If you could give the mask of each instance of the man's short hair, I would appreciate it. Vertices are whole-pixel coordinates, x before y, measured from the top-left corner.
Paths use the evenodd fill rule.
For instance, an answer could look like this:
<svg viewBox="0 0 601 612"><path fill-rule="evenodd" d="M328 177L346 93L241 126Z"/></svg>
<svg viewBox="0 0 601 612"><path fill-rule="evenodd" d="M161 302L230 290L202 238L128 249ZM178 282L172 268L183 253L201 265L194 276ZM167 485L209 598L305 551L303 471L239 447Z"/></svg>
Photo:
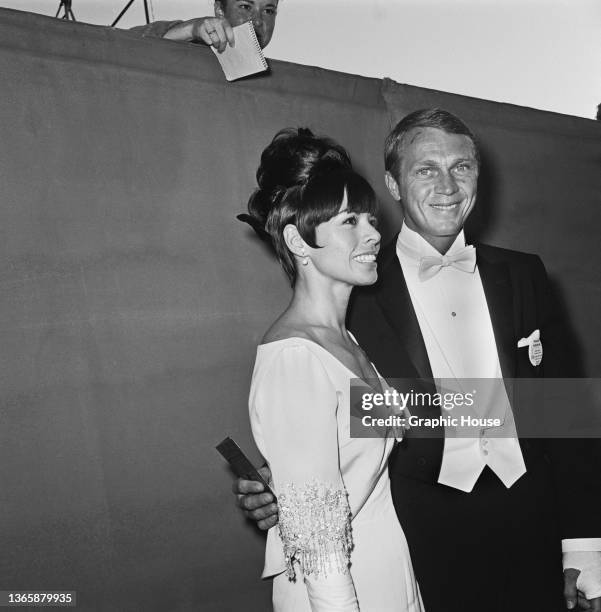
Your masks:
<svg viewBox="0 0 601 612"><path fill-rule="evenodd" d="M456 116L446 110L435 108L433 109L421 109L413 112L403 118L387 136L385 144L385 169L397 179L400 169L402 153L405 137L409 131L415 128L436 128L448 133L468 136L473 143L476 159L480 164L480 157L477 142L474 134L464 122Z"/></svg>

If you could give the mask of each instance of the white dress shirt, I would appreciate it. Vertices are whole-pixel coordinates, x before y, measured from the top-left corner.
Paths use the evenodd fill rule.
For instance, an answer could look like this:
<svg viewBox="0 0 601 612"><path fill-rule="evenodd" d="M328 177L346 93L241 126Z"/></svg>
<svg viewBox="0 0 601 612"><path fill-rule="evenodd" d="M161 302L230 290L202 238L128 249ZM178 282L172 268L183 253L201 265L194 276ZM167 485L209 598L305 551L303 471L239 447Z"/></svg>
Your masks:
<svg viewBox="0 0 601 612"><path fill-rule="evenodd" d="M397 241L397 254L422 333L434 379L454 379L461 388L461 379L503 379L492 325L480 276L477 268L471 273L447 265L432 277L422 281L417 275L421 257L441 255L417 233L403 225ZM515 424L504 384L492 384L479 387L480 393L473 416L501 416L502 425L498 428L482 430L479 437L451 437L458 434L447 426L442 464L438 482L468 492L472 490L485 465L489 466L508 488L527 471L515 430ZM452 255L466 246L462 231L446 254ZM487 399L482 398L482 390L487 392ZM486 408L487 414L475 413Z"/></svg>

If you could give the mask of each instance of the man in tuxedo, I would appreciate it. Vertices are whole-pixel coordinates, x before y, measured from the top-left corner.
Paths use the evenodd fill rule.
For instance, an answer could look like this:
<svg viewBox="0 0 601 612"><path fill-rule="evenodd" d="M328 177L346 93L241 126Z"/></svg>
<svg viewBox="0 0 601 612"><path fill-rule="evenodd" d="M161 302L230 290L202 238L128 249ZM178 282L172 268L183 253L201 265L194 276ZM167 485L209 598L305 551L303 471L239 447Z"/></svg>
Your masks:
<svg viewBox="0 0 601 612"><path fill-rule="evenodd" d="M383 377L427 379L569 377L566 365L564 327L550 296L544 267L538 257L485 245L466 247L463 226L475 204L480 161L475 137L460 119L443 110L419 110L402 119L386 140L386 184L392 196L403 207L404 223L399 236L380 253L378 282L373 286L356 290L347 323ZM484 429L478 438L422 437L412 429L392 453L389 465L393 497L399 519L406 534L427 612L524 611L557 611L575 606L601 611L601 537L598 489L599 453L596 441L493 438ZM240 496L240 504L264 529L276 523L269 494ZM260 484L239 480L235 491L240 494L261 491ZM504 386L497 401L510 406ZM542 360L536 350L543 343Z"/></svg>

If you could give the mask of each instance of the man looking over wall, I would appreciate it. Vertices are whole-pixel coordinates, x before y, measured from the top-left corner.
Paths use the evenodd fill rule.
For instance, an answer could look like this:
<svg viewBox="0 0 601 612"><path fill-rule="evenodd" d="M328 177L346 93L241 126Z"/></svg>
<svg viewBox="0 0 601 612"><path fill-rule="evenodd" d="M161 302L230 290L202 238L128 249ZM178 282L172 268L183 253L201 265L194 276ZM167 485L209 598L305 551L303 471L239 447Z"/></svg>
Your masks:
<svg viewBox="0 0 601 612"><path fill-rule="evenodd" d="M185 21L159 21L141 26L137 26L130 29L145 36L158 37L183 42L195 42L214 47L218 52L223 52L228 44L232 46L236 43L233 28L248 21L252 22L259 43L262 49L270 42L275 26L277 12L278 0L215 0L214 7L215 16L209 16L196 18Z"/></svg>

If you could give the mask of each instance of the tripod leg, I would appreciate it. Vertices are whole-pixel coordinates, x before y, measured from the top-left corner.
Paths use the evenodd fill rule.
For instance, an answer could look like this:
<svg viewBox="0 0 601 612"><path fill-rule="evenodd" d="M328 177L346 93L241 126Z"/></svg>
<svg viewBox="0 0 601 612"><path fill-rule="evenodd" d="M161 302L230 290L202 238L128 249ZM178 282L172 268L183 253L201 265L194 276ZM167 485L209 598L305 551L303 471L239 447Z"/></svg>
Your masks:
<svg viewBox="0 0 601 612"><path fill-rule="evenodd" d="M148 0L144 0L144 4L146 23L149 24L150 22L149 13Z"/></svg>
<svg viewBox="0 0 601 612"><path fill-rule="evenodd" d="M118 23L121 18L127 11L130 7L133 4L134 0L129 0L129 1L122 11L120 13L118 16L111 25L111 27L113 27Z"/></svg>

